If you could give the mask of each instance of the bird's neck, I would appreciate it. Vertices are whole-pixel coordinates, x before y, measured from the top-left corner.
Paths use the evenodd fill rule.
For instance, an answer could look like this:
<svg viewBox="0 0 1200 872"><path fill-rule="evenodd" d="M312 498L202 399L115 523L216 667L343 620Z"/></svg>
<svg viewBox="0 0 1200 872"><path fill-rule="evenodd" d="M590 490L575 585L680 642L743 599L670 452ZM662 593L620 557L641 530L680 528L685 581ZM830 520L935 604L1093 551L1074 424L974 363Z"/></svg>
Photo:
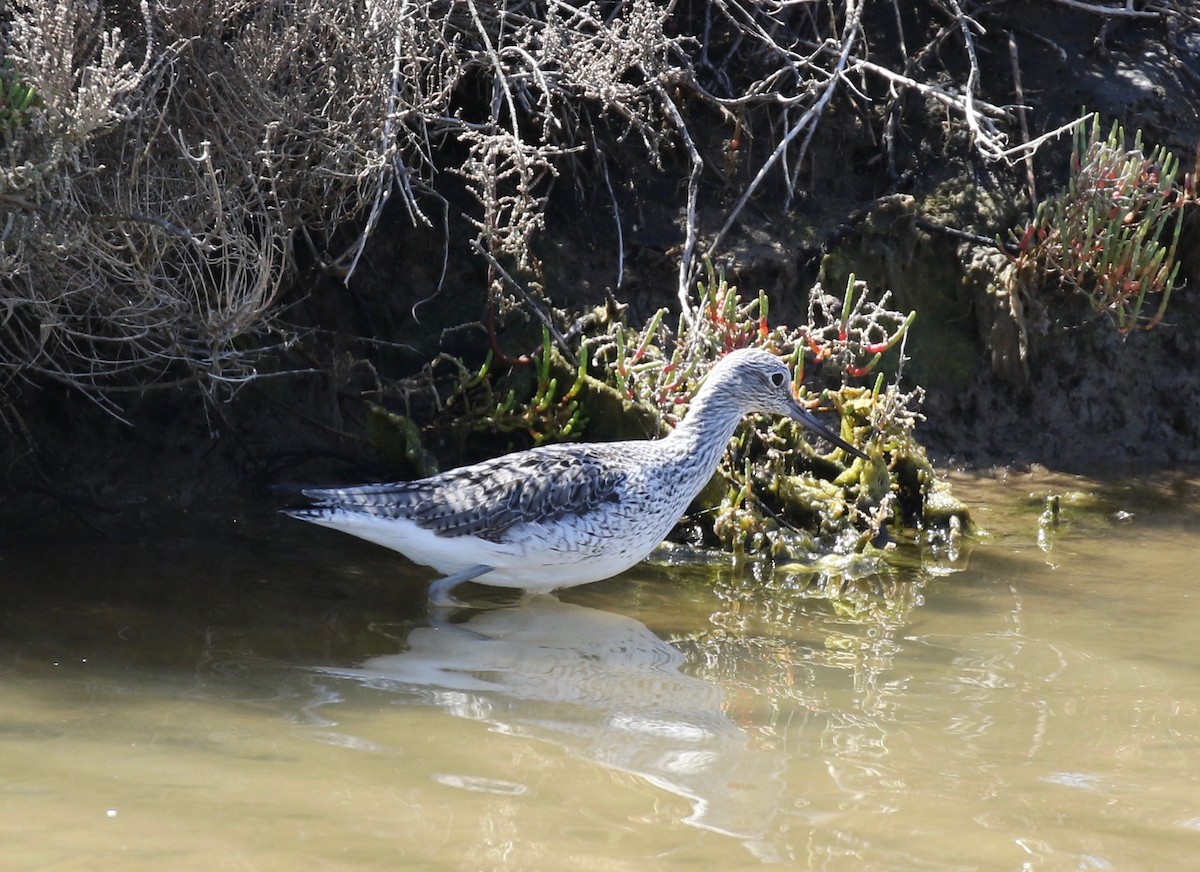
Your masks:
<svg viewBox="0 0 1200 872"><path fill-rule="evenodd" d="M670 448L679 455L680 462L685 463L700 480L699 488L703 486L713 475L737 427L745 413L735 397L702 388L690 403L687 415L666 438Z"/></svg>

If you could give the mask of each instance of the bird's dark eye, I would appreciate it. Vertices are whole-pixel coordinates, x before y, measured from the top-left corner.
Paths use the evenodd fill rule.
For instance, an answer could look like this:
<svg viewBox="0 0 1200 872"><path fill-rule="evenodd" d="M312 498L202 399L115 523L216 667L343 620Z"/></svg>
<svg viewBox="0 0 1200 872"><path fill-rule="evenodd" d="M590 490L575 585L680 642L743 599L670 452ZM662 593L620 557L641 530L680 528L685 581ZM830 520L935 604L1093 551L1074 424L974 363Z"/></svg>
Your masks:
<svg viewBox="0 0 1200 872"><path fill-rule="evenodd" d="M770 380L773 386L779 387L783 385L785 380L784 373L777 372L770 375Z"/></svg>

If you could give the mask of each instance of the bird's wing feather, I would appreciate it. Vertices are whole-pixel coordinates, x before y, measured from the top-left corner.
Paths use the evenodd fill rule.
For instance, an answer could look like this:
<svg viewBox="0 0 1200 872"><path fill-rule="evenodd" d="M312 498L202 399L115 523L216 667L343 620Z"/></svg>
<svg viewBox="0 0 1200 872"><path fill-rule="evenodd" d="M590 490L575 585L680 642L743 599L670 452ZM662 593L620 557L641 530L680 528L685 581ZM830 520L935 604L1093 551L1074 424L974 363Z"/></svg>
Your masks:
<svg viewBox="0 0 1200 872"><path fill-rule="evenodd" d="M322 506L390 518L405 518L444 537L472 535L495 541L516 524L549 521L569 515L581 515L616 498L616 491L629 474L619 461L621 452L578 445L548 446L449 471L422 480L331 489L305 489L304 493Z"/></svg>

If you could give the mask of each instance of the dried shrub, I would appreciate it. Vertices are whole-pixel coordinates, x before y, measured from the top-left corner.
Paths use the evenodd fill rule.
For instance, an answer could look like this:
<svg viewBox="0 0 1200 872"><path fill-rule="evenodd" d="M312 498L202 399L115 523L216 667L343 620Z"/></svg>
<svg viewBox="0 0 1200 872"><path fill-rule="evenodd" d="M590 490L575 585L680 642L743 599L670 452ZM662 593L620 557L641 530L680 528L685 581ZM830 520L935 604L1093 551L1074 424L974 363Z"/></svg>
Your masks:
<svg viewBox="0 0 1200 872"><path fill-rule="evenodd" d="M255 379L262 350L288 338L271 333L276 300L293 267L298 241L324 269L350 278L389 197L398 192L414 221L428 223L440 144L455 139L468 147L468 159L457 167L481 202L477 225L490 250L530 269L530 242L540 228L547 180L583 130L573 104L592 97L647 136L660 125L647 116L647 94L673 41L662 36L666 10L639 0L614 19L594 6L548 13L536 4L465 2L275 5L226 0L204 5L143 2L140 7L115 7L130 33L113 24L95 0L55 0L8 7L0 127L0 313L0 366L9 381L53 379L80 389L115 413L114 391L184 378L212 387ZM481 85L492 90L491 99L471 100Z"/></svg>

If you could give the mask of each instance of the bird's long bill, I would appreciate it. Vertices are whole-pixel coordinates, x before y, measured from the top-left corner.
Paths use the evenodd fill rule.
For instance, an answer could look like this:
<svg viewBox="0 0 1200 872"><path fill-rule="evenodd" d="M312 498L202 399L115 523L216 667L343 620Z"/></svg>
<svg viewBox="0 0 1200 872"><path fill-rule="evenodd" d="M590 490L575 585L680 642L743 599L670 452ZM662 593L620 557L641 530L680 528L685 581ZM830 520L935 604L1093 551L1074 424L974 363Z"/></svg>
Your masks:
<svg viewBox="0 0 1200 872"><path fill-rule="evenodd" d="M865 453L851 445L819 421L813 414L796 403L793 408L791 417L799 422L804 426L829 442L854 456L867 460L870 460Z"/></svg>

